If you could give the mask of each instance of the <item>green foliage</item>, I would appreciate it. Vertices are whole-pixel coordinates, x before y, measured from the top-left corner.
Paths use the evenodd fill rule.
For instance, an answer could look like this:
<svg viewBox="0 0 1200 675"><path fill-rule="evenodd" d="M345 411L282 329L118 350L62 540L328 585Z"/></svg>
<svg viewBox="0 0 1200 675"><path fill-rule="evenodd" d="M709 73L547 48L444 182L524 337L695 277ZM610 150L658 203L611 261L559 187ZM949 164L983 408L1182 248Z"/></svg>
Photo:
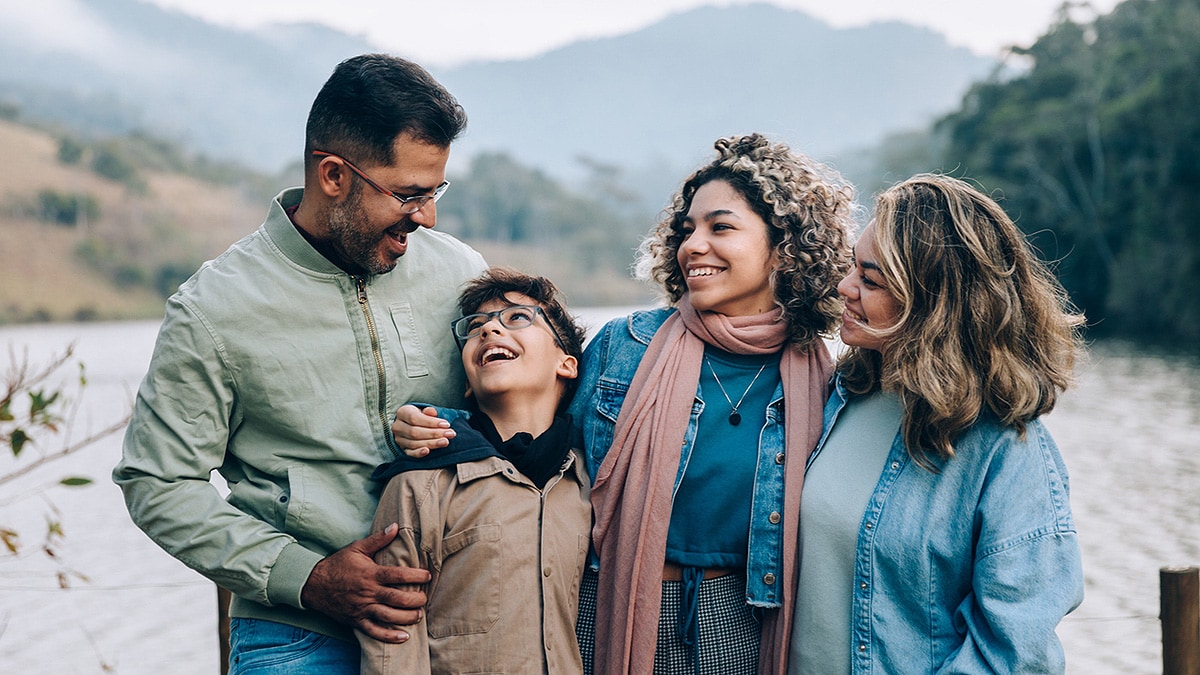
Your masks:
<svg viewBox="0 0 1200 675"><path fill-rule="evenodd" d="M567 268L550 270L526 270L550 275L574 303L607 302L602 289L588 289L598 275L629 268L638 244L652 222L650 212L640 202L634 191L623 187L620 172L614 167L593 163L586 165L592 174L582 194L567 188L540 171L523 166L504 153L486 153L475 156L467 174L453 177L453 195L438 203L439 227L473 243L485 242L507 244L520 248L545 252L572 264ZM636 296L627 300L630 304L644 299Z"/></svg>
<svg viewBox="0 0 1200 675"><path fill-rule="evenodd" d="M67 165L76 165L80 163L83 157L85 147L82 143L75 139L70 137L64 136L59 141L57 156L60 162Z"/></svg>
<svg viewBox="0 0 1200 675"><path fill-rule="evenodd" d="M184 259L175 257L176 254L138 257L130 254L129 246L116 245L108 239L89 236L76 246L76 254L86 263L109 278L120 288L148 288L157 292L164 298L170 296L198 267L199 261L191 257ZM185 251L179 255L192 255Z"/></svg>
<svg viewBox="0 0 1200 675"><path fill-rule="evenodd" d="M145 185L133 161L127 156L127 152L118 144L110 142L96 146L92 149L92 155L90 167L96 174L107 179L123 184L137 192L144 190Z"/></svg>
<svg viewBox="0 0 1200 675"><path fill-rule="evenodd" d="M189 278L197 270L197 265L190 263L166 262L158 268L154 274L153 287L164 299L175 293L181 284Z"/></svg>
<svg viewBox="0 0 1200 675"><path fill-rule="evenodd" d="M64 439L74 414L73 399L67 395L68 387L55 381L62 368L72 359L73 347L68 347L64 353L42 368L33 368L25 357L20 359L10 351L10 366L4 377L3 387L0 391L0 444L7 446L13 458L0 473L0 488L40 467L62 461L66 457L123 428L128 417L78 442L71 443ZM59 548L65 540L66 533L53 505L49 504L46 526L40 551L52 559L59 560ZM24 550L20 531L0 523L0 540L7 555L15 557ZM84 476L65 476L56 484L70 489L91 485L93 480ZM60 587L67 588L72 578L87 579L77 572L62 567L55 573ZM84 365L80 364L75 386L80 393L87 383Z"/></svg>
<svg viewBox="0 0 1200 675"><path fill-rule="evenodd" d="M43 189L37 194L36 216L40 221L67 226L75 226L82 222L94 221L100 217L101 212L98 200L92 195L84 193L61 193L55 190Z"/></svg>
<svg viewBox="0 0 1200 675"><path fill-rule="evenodd" d="M0 400L0 442L8 445L14 457L18 457L33 438L41 433L58 434L63 423L62 408L64 404L61 390L48 390L43 386L52 371L62 364L67 357L63 358L46 371L31 374L27 365L14 365L8 376L7 388Z"/></svg>
<svg viewBox="0 0 1200 675"><path fill-rule="evenodd" d="M1007 81L993 80L976 85L964 100L963 107L938 125L950 141L945 161L1003 195L1005 207L1047 257L1057 261L1060 278L1097 332L1195 341L1200 335L1200 306L1192 289L1200 284L1200 108L1200 5L1193 0L1126 0L1110 14L1082 24L1071 19L1065 4L1057 23L1030 48L1018 52L1033 63L1027 75Z"/></svg>

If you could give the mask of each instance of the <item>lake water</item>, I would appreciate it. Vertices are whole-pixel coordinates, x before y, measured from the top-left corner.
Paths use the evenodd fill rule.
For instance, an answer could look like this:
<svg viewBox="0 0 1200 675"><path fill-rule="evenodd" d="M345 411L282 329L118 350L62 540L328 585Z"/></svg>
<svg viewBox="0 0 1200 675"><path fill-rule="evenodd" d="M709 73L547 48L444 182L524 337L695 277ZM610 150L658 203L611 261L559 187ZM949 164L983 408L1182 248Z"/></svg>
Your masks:
<svg viewBox="0 0 1200 675"><path fill-rule="evenodd" d="M1200 360L1140 352L1127 343L1095 345L1089 362L1081 368L1080 382L1046 420L1063 452L1070 471L1073 506L1084 555L1086 600L1058 629L1067 651L1069 674L1133 674L1161 673L1158 572L1161 567L1200 566ZM14 527L24 534L27 552L20 558L0 557L0 672L15 673L211 674L218 672L215 586L162 552L129 521L120 493L107 477L120 455L119 433L0 489L0 526ZM157 321L0 328L0 373L8 369L7 351L28 351L30 362L40 365L74 341L77 360L86 364L88 381L73 434L102 428L125 415L147 366L157 328ZM49 513L61 517L67 536L56 566L36 550ZM90 476L96 483L79 490L53 487L66 474ZM80 573L68 590L59 589L54 575L64 569ZM594 327L619 309L582 312L584 321ZM7 453L0 456L0 476L13 465Z"/></svg>

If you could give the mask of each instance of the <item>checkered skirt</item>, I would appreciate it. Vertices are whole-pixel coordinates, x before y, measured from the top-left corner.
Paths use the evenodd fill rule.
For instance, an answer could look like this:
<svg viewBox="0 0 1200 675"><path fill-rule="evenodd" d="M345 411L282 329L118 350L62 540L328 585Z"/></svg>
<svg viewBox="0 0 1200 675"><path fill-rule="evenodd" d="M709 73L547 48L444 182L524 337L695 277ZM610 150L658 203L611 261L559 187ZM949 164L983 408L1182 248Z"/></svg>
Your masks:
<svg viewBox="0 0 1200 675"><path fill-rule="evenodd" d="M757 670L761 632L761 624L752 607L746 603L744 578L736 573L703 581L699 593L699 655L697 664L696 650L682 643L676 627L682 600L682 582L665 580L662 584L662 600L654 671L654 675L753 675ZM586 675L593 675L596 599L598 575L589 569L585 573L581 587L577 632Z"/></svg>

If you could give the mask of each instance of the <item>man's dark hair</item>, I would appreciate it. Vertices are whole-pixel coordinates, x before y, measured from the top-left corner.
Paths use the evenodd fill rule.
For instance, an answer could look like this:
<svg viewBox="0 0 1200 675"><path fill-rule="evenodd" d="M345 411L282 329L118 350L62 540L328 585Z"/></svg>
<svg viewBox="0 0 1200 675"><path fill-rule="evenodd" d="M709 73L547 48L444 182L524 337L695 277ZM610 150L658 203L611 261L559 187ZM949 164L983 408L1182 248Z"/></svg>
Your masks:
<svg viewBox="0 0 1200 675"><path fill-rule="evenodd" d="M420 65L400 58L383 54L364 54L341 62L319 92L310 111L306 128L305 165L309 167L315 159L311 152L318 150L338 154L353 162L369 165L390 165L394 161L393 146L395 139L403 133L410 134L415 140L446 148L465 131L467 120L465 111L455 98Z"/></svg>
<svg viewBox="0 0 1200 675"><path fill-rule="evenodd" d="M552 330L558 335L567 354L581 360L587 331L580 326L566 309L559 291L553 283L545 277L529 275L507 267L491 267L480 276L470 281L464 286L459 299L459 309L463 316L476 313L482 305L494 300L513 304L504 294L512 292L525 295L535 301L544 314ZM564 410L570 401L578 382L577 378L567 382L560 410Z"/></svg>

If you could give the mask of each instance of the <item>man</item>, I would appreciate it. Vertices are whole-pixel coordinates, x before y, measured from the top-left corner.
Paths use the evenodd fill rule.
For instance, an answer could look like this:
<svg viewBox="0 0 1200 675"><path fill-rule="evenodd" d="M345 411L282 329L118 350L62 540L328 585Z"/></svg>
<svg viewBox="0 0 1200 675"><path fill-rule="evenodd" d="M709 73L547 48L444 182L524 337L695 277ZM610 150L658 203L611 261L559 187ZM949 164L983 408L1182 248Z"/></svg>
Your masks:
<svg viewBox="0 0 1200 675"><path fill-rule="evenodd" d="M199 270L171 299L114 475L134 521L166 551L232 592L230 671L305 673L359 672L354 628L383 642L403 642L420 615L425 595L402 587L427 581L425 570L377 566L372 556L396 535L394 526L364 539L376 507L380 487L368 479L373 469L396 455L389 425L396 407L413 399L460 406L465 383L451 331L459 286L487 268L480 254L453 238L433 231L451 142L463 132L467 117L455 99L419 65L385 55L364 55L341 62L315 99L306 125L305 188L285 190L275 198L263 226ZM208 479L215 469L226 479L230 495L223 499Z"/></svg>

